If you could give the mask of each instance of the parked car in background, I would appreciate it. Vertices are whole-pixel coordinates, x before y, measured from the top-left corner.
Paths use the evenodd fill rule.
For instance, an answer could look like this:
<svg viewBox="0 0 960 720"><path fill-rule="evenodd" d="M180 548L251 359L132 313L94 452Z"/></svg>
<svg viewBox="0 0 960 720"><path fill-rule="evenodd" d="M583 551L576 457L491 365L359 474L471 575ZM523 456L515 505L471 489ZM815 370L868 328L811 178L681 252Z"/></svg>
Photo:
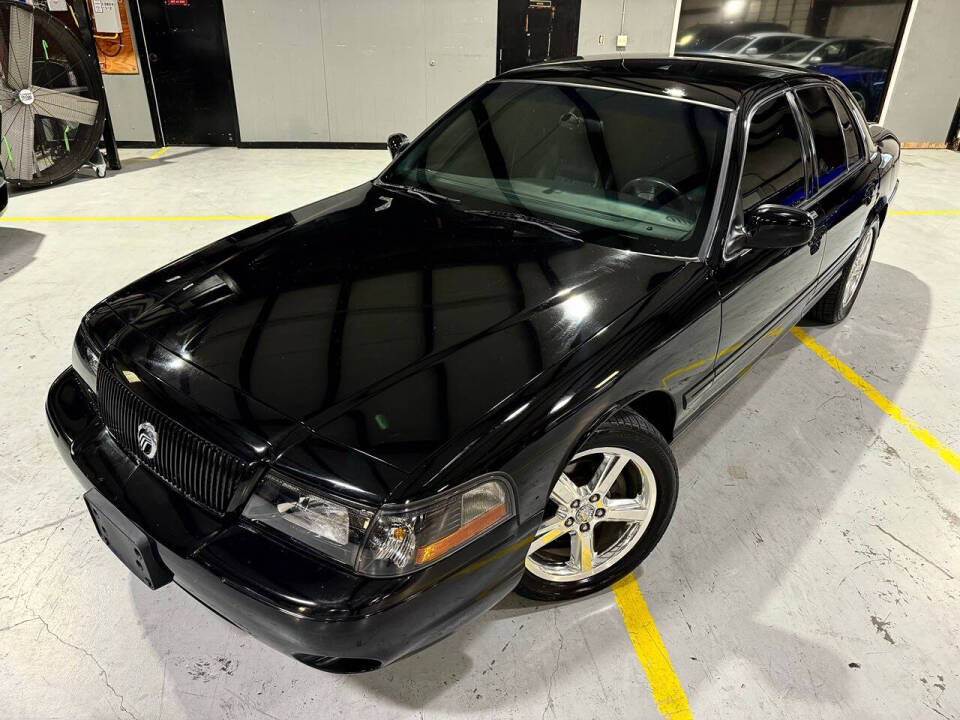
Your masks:
<svg viewBox="0 0 960 720"><path fill-rule="evenodd" d="M790 28L781 24L769 22L731 22L729 23L720 23L698 24L680 33L676 43L676 49L678 53L692 53L707 52L721 42L735 35L769 31L778 32L788 32Z"/></svg>
<svg viewBox="0 0 960 720"><path fill-rule="evenodd" d="M804 38L793 42L769 56L768 60L804 67L812 66L825 63L840 63L855 55L875 47L886 44L881 41L869 38Z"/></svg>
<svg viewBox="0 0 960 720"><path fill-rule="evenodd" d="M879 106L893 59L894 47L889 45L882 45L853 56L843 63L827 64L819 64L815 69L820 72L834 77L847 86L860 108L868 118L875 119L879 111Z"/></svg>
<svg viewBox="0 0 960 720"><path fill-rule="evenodd" d="M769 32L764 32L747 35L736 35L719 44L708 52L712 55L742 56L746 59L757 59L764 58L780 50L784 47L807 36L793 33Z"/></svg>
<svg viewBox="0 0 960 720"><path fill-rule="evenodd" d="M899 143L889 131L867 124L847 91L834 79L787 67L709 58L635 57L620 54L519 68L485 82L412 141L397 133L388 140L394 160L376 179L222 238L118 290L85 314L74 340L72 363L50 387L46 412L58 448L84 487L83 496L99 534L130 570L151 589L174 581L216 613L311 667L340 672L371 671L439 640L513 591L541 600L567 600L603 589L634 570L659 542L673 515L679 491L678 466L669 443L804 316L829 324L844 319L855 302L897 182Z"/></svg>

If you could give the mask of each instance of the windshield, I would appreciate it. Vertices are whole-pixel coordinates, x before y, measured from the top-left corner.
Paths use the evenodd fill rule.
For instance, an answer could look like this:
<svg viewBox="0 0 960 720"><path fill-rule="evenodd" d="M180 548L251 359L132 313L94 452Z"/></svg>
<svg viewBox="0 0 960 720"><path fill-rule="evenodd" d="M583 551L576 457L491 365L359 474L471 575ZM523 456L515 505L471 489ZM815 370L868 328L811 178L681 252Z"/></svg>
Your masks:
<svg viewBox="0 0 960 720"><path fill-rule="evenodd" d="M722 42L713 48L712 52L725 53L732 53L738 51L749 43L753 38L749 36L735 36Z"/></svg>
<svg viewBox="0 0 960 720"><path fill-rule="evenodd" d="M728 117L724 111L668 97L546 83L507 81L488 83L458 105L401 155L380 181L452 196L462 201L455 206L461 210L486 208L554 219L583 232L598 230L607 236L624 235L630 240L623 246L643 252L696 257L717 183Z"/></svg>
<svg viewBox="0 0 960 720"><path fill-rule="evenodd" d="M777 52L770 56L771 59L799 59L820 46L823 42L816 40L798 40L790 43Z"/></svg>

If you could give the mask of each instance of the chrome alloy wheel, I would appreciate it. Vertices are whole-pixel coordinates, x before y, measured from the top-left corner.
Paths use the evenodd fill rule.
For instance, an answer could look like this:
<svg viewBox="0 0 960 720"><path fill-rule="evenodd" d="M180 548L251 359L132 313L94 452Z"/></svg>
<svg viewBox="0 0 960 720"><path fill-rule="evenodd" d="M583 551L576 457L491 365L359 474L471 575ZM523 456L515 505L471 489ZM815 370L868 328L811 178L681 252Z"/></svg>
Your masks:
<svg viewBox="0 0 960 720"><path fill-rule="evenodd" d="M841 306L846 307L852 300L862 280L870 255L873 238L873 231L871 227L862 237L845 284L841 300Z"/></svg>
<svg viewBox="0 0 960 720"><path fill-rule="evenodd" d="M635 453L621 448L604 447L589 449L575 455L559 477L550 494L551 505L528 551L525 567L533 574L547 581L572 582L591 577L611 567L635 547L649 525L656 505L657 489L655 477L648 463Z"/></svg>

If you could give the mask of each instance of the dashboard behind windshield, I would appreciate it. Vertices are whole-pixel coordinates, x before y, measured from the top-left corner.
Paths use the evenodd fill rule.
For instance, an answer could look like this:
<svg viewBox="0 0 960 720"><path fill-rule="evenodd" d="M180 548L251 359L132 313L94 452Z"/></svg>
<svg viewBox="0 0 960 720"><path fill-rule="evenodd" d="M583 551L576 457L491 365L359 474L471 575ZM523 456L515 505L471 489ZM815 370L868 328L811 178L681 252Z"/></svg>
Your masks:
<svg viewBox="0 0 960 720"><path fill-rule="evenodd" d="M630 238L629 248L656 254L697 256L717 185L729 112L674 98L569 85L519 81L493 81L466 98L404 152L380 180L452 196L476 206L506 209L558 220L582 230L596 229Z"/></svg>

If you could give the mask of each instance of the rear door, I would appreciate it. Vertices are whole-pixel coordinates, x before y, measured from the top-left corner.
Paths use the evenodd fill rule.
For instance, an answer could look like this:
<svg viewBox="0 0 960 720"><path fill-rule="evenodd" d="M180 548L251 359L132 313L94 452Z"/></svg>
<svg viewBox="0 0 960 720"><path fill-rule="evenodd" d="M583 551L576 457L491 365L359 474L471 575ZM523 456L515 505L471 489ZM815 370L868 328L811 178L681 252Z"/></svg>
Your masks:
<svg viewBox="0 0 960 720"><path fill-rule="evenodd" d="M795 321L800 297L814 282L819 271L821 254L816 247L805 245L797 248L779 249L744 249L731 255L727 247L717 274L721 289L722 325L716 364L718 389L733 380L768 347L781 332ZM808 152L794 104L786 92L758 105L750 116L740 186L740 209L737 223L742 227L744 215L763 203L800 207L806 202L808 179Z"/></svg>
<svg viewBox="0 0 960 720"><path fill-rule="evenodd" d="M872 201L876 194L878 181L876 170L866 160L863 138L843 100L825 85L801 88L796 93L801 114L808 127L812 147L814 191L808 208L817 214L817 236L822 246L820 274L833 272L863 231Z"/></svg>

